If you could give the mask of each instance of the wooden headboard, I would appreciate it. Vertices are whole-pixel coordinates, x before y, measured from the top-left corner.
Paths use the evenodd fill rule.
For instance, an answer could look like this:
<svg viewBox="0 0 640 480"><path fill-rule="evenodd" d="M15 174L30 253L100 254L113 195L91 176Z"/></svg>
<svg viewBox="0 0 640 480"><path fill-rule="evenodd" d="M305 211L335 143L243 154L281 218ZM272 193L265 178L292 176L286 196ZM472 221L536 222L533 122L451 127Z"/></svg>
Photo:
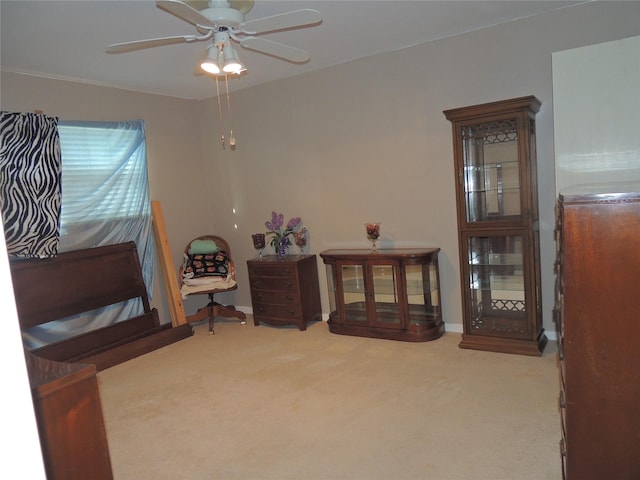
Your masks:
<svg viewBox="0 0 640 480"><path fill-rule="evenodd" d="M30 350L41 357L57 361L80 361L94 364L100 370L194 334L189 324L173 328L170 323L161 325L156 308L150 308L146 287L144 283L136 246L134 242L118 244L62 253L54 258L17 260L11 261L11 272L18 316L22 330L98 308L137 298L142 304L144 314L61 341Z"/></svg>

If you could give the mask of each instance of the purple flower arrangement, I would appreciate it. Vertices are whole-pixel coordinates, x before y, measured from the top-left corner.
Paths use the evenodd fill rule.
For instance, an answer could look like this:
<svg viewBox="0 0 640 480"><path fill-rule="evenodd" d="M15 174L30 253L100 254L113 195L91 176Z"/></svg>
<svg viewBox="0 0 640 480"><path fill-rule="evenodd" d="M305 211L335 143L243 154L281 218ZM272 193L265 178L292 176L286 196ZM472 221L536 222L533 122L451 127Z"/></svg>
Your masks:
<svg viewBox="0 0 640 480"><path fill-rule="evenodd" d="M284 214L273 211L271 220L264 223L267 230L266 235L272 235L270 243L274 248L277 254L281 256L285 256L287 252L288 248L291 243L290 234L295 236L302 223L302 219L299 217L292 217L287 223L285 228L284 223Z"/></svg>

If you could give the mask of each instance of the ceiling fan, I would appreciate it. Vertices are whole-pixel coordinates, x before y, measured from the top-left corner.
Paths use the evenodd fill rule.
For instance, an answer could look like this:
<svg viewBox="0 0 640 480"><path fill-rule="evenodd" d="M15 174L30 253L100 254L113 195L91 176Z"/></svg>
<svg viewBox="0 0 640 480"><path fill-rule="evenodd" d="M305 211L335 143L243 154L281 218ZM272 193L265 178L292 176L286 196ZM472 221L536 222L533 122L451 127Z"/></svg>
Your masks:
<svg viewBox="0 0 640 480"><path fill-rule="evenodd" d="M310 26L322 22L322 17L318 11L310 9L302 9L252 20L245 21L244 16L254 5L254 0L184 0L157 0L155 6L196 27L197 34L167 37L113 44L106 47L106 53L121 53L166 45L204 41L212 41L197 65L209 74L220 75L232 73L240 73L246 69L239 61L237 54L231 45L232 40L244 48L296 63L305 63L311 58L308 52L294 47L255 36L266 33Z"/></svg>

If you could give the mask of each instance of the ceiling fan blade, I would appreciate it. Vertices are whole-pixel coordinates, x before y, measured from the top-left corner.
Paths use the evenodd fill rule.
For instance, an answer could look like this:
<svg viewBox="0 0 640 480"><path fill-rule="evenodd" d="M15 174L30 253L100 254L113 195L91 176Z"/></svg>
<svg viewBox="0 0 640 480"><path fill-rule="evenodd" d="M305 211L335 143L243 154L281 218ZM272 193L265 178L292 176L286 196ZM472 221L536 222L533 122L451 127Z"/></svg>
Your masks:
<svg viewBox="0 0 640 480"><path fill-rule="evenodd" d="M302 63L307 62L310 58L309 52L286 45L261 38L252 37L248 37L239 42L242 47L259 52L287 60L296 63Z"/></svg>
<svg viewBox="0 0 640 480"><path fill-rule="evenodd" d="M176 0L156 0L156 6L161 9L195 26L203 26L211 29L215 29L215 24L211 22L208 18L202 15L199 11L180 1Z"/></svg>
<svg viewBox="0 0 640 480"><path fill-rule="evenodd" d="M106 48L106 53L123 53L143 49L167 45L182 43L187 43L204 39L204 37L200 37L193 35L189 35L185 36L177 36L135 41L121 43L109 45Z"/></svg>
<svg viewBox="0 0 640 480"><path fill-rule="evenodd" d="M302 9L281 14L261 18L244 22L240 24L240 28L244 33L251 34L256 34L292 28L296 28L318 23L322 22L322 17L318 11L310 9Z"/></svg>

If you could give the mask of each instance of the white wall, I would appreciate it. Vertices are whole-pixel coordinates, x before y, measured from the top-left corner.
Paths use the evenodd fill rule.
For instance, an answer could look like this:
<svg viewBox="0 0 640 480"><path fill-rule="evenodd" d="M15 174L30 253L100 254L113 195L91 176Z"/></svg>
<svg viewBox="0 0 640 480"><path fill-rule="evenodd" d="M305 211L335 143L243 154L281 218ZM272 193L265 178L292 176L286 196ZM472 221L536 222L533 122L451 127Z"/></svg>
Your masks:
<svg viewBox="0 0 640 480"><path fill-rule="evenodd" d="M640 36L553 53L554 123L556 167L556 192L560 193L570 187L573 192L594 188L592 184L630 183L640 184Z"/></svg>

